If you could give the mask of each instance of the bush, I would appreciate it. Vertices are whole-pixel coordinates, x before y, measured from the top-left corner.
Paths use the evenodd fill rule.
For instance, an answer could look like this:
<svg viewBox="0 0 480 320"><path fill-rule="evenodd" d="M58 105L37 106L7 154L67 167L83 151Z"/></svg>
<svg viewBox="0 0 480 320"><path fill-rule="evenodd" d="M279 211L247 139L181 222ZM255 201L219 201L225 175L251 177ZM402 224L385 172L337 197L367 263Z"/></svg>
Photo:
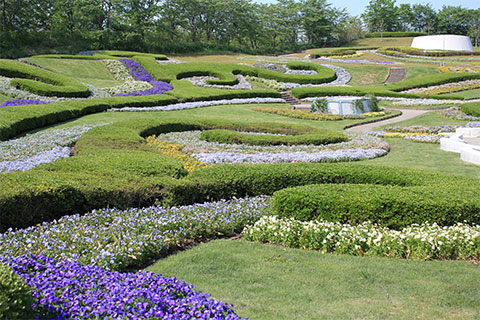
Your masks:
<svg viewBox="0 0 480 320"><path fill-rule="evenodd" d="M480 117L480 102L473 102L471 103L466 103L461 106L461 110L465 113L472 116L479 117Z"/></svg>
<svg viewBox="0 0 480 320"><path fill-rule="evenodd" d="M218 130L208 130L201 133L201 139L213 142L235 144L260 145L294 145L305 144L320 145L343 142L347 140L346 136L340 133L331 130L317 129L314 133L294 136L268 135L247 134L234 131L217 129Z"/></svg>
<svg viewBox="0 0 480 320"><path fill-rule="evenodd" d="M10 83L13 86L39 95L48 96L71 97L88 97L90 93L89 89L78 81L72 78L16 61L8 60L0 60L0 75L13 78Z"/></svg>
<svg viewBox="0 0 480 320"><path fill-rule="evenodd" d="M413 55L417 56L436 57L460 56L480 55L480 52L460 51L451 51L453 50L444 51L440 50L432 51L425 50L408 47L386 47L378 49L378 52L389 55L398 56Z"/></svg>
<svg viewBox="0 0 480 320"><path fill-rule="evenodd" d="M33 310L32 305L35 301L32 295L32 290L20 276L15 273L11 268L1 263L0 260L0 319L31 319L35 318L35 314Z"/></svg>
<svg viewBox="0 0 480 320"><path fill-rule="evenodd" d="M313 70L318 73L313 75L308 75L288 74L265 69L257 69L258 77L268 79L284 82L290 82L302 84L319 84L333 81L336 79L336 75L334 71L329 68L316 64L305 62L287 62L287 67L294 70Z"/></svg>
<svg viewBox="0 0 480 320"><path fill-rule="evenodd" d="M322 113L317 113L301 110L297 110L290 108L286 107L277 108L279 107L253 107L252 110L267 113L277 114L283 116L300 119L325 121L330 120L341 120L344 118L341 116L332 114Z"/></svg>
<svg viewBox="0 0 480 320"><path fill-rule="evenodd" d="M368 33L364 36L367 38L371 38L390 37L413 37L427 35L427 33L423 32L382 32L384 33L376 32L371 32L373 33Z"/></svg>
<svg viewBox="0 0 480 320"><path fill-rule="evenodd" d="M353 224L358 224L368 221L396 229L400 229L415 223L419 224L427 222L443 225L451 225L460 221L470 223L476 223L480 222L479 207L480 203L476 200L468 200L458 201L457 196L452 196L447 188L386 186L341 184L343 185L313 185L291 188L279 191L274 194L274 207L277 214L282 217L291 217L304 221L319 219L330 221Z"/></svg>

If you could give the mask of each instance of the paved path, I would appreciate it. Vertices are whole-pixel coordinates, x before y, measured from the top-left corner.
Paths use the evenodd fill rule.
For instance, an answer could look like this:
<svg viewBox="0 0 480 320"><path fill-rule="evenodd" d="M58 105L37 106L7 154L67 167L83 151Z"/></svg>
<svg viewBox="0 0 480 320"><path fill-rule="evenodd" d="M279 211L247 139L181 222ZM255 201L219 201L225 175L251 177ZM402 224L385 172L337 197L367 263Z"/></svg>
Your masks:
<svg viewBox="0 0 480 320"><path fill-rule="evenodd" d="M389 74L385 82L386 84L398 82L403 81L407 74L407 69L405 68L390 68L389 70Z"/></svg>
<svg viewBox="0 0 480 320"><path fill-rule="evenodd" d="M480 138L478 137L474 138L464 138L464 141L469 144L477 146L480 146Z"/></svg>
<svg viewBox="0 0 480 320"><path fill-rule="evenodd" d="M374 128L388 124L391 124L411 119L431 111L433 110L424 110L402 109L390 109L393 110L398 110L402 112L402 115L397 117L377 122L357 126L347 129L347 131L361 133L370 131L374 130Z"/></svg>

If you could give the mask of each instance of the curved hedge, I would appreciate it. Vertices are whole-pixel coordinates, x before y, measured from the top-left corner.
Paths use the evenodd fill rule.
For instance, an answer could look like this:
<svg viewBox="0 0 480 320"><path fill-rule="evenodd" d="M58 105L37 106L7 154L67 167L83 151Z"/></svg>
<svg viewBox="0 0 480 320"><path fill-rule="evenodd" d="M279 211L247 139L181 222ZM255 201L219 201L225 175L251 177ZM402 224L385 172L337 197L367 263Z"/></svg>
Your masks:
<svg viewBox="0 0 480 320"><path fill-rule="evenodd" d="M309 132L305 125L282 130L281 124L241 123L218 121L196 121L151 119L120 122L92 129L81 138L76 145L78 156L39 166L29 171L9 173L0 176L0 232L8 228L22 227L58 218L66 214L85 212L97 208L116 206L122 208L143 206L159 203L170 205L189 204L206 201L258 195L268 195L285 188L311 184L366 184L405 187L404 196L415 196L416 192L432 202L456 204L444 207L444 217L437 222L446 224L459 221L480 222L480 201L477 196L480 185L478 179L438 174L421 170L360 165L355 163L321 164L307 163L246 165L219 165L197 170L187 175L176 161L160 157L144 145L142 136L173 131L216 129L220 128L242 130L258 127L269 127L270 132L288 133L295 132ZM132 159L139 159L138 163Z"/></svg>
<svg viewBox="0 0 480 320"><path fill-rule="evenodd" d="M479 200L459 199L458 195L453 195L444 188L425 186L408 187L392 186L341 184L343 185L311 185L285 189L274 193L274 206L276 213L281 217L292 217L299 220L306 221L321 219L329 221L353 224L358 224L369 221L391 228L400 229L415 223L420 224L425 222L436 223L442 225L452 225L458 222L478 223L480 216Z"/></svg>
<svg viewBox="0 0 480 320"><path fill-rule="evenodd" d="M347 141L347 137L343 134L331 130L319 129L309 134L291 136L269 135L262 135L242 133L229 130L215 129L217 130L208 130L201 133L200 138L207 141L222 143L256 145L298 145L302 144L321 145Z"/></svg>
<svg viewBox="0 0 480 320"><path fill-rule="evenodd" d="M473 103L468 103L462 104L461 109L463 112L469 115L477 117L480 117L480 102L471 102Z"/></svg>
<svg viewBox="0 0 480 320"><path fill-rule="evenodd" d="M420 49L409 47L385 47L378 49L378 52L382 53L387 55L398 56L402 57L408 55L422 56L431 57L442 57L457 56L461 56L480 55L480 52L460 51L454 51L450 50L442 51L431 51Z"/></svg>
<svg viewBox="0 0 480 320"><path fill-rule="evenodd" d="M48 96L71 97L87 97L91 94L88 88L78 81L72 78L16 61L2 59L0 62L0 75L13 78L10 83L13 86L39 95Z"/></svg>
<svg viewBox="0 0 480 320"><path fill-rule="evenodd" d="M32 294L32 290L20 276L13 271L10 267L3 264L0 259L0 319L34 319L36 315L32 307L35 300Z"/></svg>

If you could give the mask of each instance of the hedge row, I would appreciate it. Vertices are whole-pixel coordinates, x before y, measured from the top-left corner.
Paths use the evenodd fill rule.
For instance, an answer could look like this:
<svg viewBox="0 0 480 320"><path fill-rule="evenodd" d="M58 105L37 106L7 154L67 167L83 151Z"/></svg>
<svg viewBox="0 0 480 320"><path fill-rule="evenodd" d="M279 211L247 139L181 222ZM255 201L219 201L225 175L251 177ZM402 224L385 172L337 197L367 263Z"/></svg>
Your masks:
<svg viewBox="0 0 480 320"><path fill-rule="evenodd" d="M312 185L285 189L274 193L274 206L276 214L282 217L291 217L304 221L319 219L341 223L358 224L369 221L395 229L401 229L415 223L421 224L425 222L436 223L442 225L452 225L458 222L478 223L480 219L480 202L476 199L465 197L460 197L443 186L439 188L427 186L408 187L353 184L342 184L340 185Z"/></svg>
<svg viewBox="0 0 480 320"><path fill-rule="evenodd" d="M464 113L477 117L480 117L480 102L471 102L473 103L468 103L462 104L461 109Z"/></svg>
<svg viewBox="0 0 480 320"><path fill-rule="evenodd" d="M311 75L306 75L288 74L265 69L257 68L252 66L229 63L214 63L200 62L179 64L159 65L153 58L137 56L133 58L139 63L156 79L162 81L170 82L174 80L195 76L213 76L219 78L219 80L210 80L206 83L225 85L233 85L239 82L235 76L237 74L253 76L285 82L304 83L313 83L318 84L332 81L336 79L336 75L333 70L317 64L302 62L289 62L286 66L293 69L314 70L319 74Z"/></svg>
<svg viewBox="0 0 480 320"><path fill-rule="evenodd" d="M396 56L400 56L402 57L408 55L422 56L431 57L440 57L457 56L461 56L480 55L480 52L474 51L475 52L465 51L454 51L450 50L446 51L431 51L409 47L386 47L378 49L378 52L389 55Z"/></svg>
<svg viewBox="0 0 480 320"><path fill-rule="evenodd" d="M311 59L312 58L327 57L334 56L351 55L355 54L358 50L375 50L379 48L378 46L372 46L368 47L356 47L334 48L329 48L313 50L310 54Z"/></svg>
<svg viewBox="0 0 480 320"><path fill-rule="evenodd" d="M364 36L367 38L371 38L390 37L410 37L423 36L428 34L424 32L381 32L383 33L377 32L371 32L373 33L368 33Z"/></svg>
<svg viewBox="0 0 480 320"><path fill-rule="evenodd" d="M413 196L417 192L430 201L443 204L447 201L453 205L444 206L443 217L437 222L446 224L464 220L479 224L480 203L477 196L479 184L478 179L444 175L413 169L364 166L354 163L320 164L304 163L248 165L219 165L197 170L187 175L174 160L169 161L154 154L144 145L142 136L165 132L195 129L224 129L247 130L260 126L269 127L270 132L282 132L280 125L269 125L258 123L241 123L218 121L197 121L151 119L147 121L140 120L120 122L90 130L76 144L77 156L41 166L26 172L17 172L0 175L0 231L12 227L22 227L58 218L66 214L85 212L95 208L116 206L122 208L148 205L159 203L169 205L188 204L205 201L268 194L289 187L313 184L371 184L406 187L404 195ZM306 132L309 127L299 126L285 131ZM128 159L139 158L138 164Z"/></svg>
<svg viewBox="0 0 480 320"><path fill-rule="evenodd" d="M314 97L319 96L335 96L342 95L363 96L369 94L373 94L377 96L392 97L415 98L424 98L426 95L416 94L408 94L398 92L415 88L427 87L437 85L475 79L480 79L480 74L470 73L440 73L422 77L409 79L400 82L375 86L363 86L341 87L301 87L292 89L292 94L298 98ZM443 99L464 99L461 97L457 97L453 95L446 96L442 95L429 95L428 98Z"/></svg>
<svg viewBox="0 0 480 320"><path fill-rule="evenodd" d="M21 277L17 274L9 267L5 265L0 260L0 319L34 319L37 314L33 310L32 305L35 300L32 294L32 290Z"/></svg>
<svg viewBox="0 0 480 320"><path fill-rule="evenodd" d="M46 70L42 69L17 61L1 59L0 62L0 75L7 77L13 78L10 83L13 86L39 95L48 96L73 97L88 97L90 93L89 89L81 83L75 79Z"/></svg>
<svg viewBox="0 0 480 320"><path fill-rule="evenodd" d="M260 145L298 145L302 144L321 145L347 141L347 137L345 135L335 131L323 129L314 130L314 133L293 136L273 135L265 135L249 134L223 129L217 129L215 130L207 130L202 132L200 138L207 141L222 143L235 144Z"/></svg>

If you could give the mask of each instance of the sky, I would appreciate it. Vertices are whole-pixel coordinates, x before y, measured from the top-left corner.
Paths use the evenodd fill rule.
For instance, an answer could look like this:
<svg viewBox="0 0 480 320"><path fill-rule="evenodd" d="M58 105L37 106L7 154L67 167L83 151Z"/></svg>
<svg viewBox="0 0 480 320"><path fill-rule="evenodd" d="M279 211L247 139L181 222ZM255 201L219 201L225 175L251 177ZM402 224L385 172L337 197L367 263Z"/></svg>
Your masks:
<svg viewBox="0 0 480 320"><path fill-rule="evenodd" d="M396 5L398 6L403 3L418 4L426 4L430 3L434 9L438 10L442 8L442 6L461 6L465 8L472 9L476 9L480 8L480 0L419 0L415 1L401 0L396 0ZM333 7L341 9L345 7L350 15L359 15L363 13L370 0L327 0ZM262 3L276 3L276 0L253 0L253 2Z"/></svg>

